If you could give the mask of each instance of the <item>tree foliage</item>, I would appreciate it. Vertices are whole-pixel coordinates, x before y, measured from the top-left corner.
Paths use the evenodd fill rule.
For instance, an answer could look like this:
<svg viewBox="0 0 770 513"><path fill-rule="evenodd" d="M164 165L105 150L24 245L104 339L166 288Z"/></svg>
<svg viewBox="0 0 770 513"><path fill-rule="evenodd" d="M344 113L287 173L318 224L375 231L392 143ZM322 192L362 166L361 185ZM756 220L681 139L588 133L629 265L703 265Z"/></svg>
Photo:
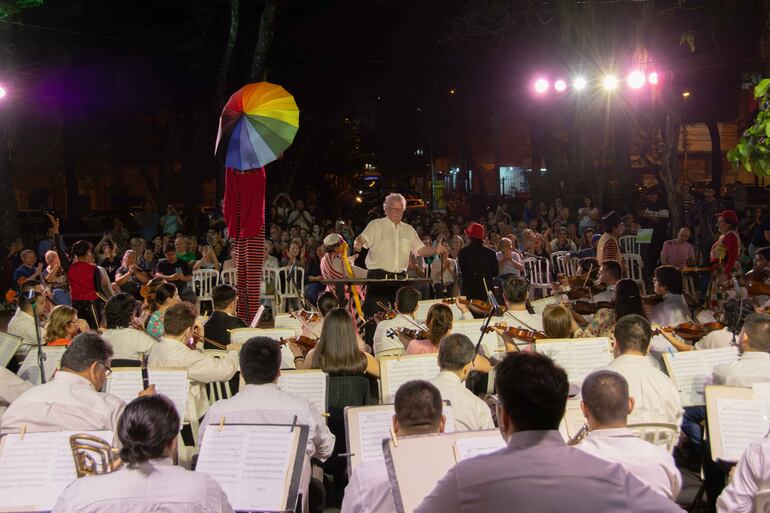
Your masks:
<svg viewBox="0 0 770 513"><path fill-rule="evenodd" d="M770 177L770 111L770 78L761 81L754 89L754 97L760 100L758 112L754 124L745 130L736 147L728 152L728 159L736 166L742 166L748 171L762 177Z"/></svg>
<svg viewBox="0 0 770 513"><path fill-rule="evenodd" d="M24 9L38 7L43 5L44 0L5 0L0 2L0 21L5 21L12 17L22 10Z"/></svg>

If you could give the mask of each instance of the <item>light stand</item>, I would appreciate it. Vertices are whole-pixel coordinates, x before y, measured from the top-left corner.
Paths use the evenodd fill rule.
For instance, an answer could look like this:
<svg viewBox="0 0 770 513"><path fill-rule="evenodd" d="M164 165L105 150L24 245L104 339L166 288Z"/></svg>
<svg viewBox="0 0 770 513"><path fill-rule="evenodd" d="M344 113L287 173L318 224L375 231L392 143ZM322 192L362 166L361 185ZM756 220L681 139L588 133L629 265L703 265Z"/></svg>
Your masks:
<svg viewBox="0 0 770 513"><path fill-rule="evenodd" d="M37 360L40 373L40 380L41 384L46 382L44 363L46 356L42 349L42 343L39 323L39 319L36 306L37 298L37 294L34 290L30 290L30 295L32 299L31 304L35 328L37 348Z"/></svg>

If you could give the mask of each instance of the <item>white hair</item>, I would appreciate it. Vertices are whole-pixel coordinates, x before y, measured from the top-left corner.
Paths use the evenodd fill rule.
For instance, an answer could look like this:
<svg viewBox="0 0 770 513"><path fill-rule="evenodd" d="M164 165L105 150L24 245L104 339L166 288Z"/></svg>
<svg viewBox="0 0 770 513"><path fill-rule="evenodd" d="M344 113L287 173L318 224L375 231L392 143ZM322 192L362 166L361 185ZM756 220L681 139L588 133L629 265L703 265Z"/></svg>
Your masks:
<svg viewBox="0 0 770 513"><path fill-rule="evenodd" d="M385 199L383 205L383 209L387 209L390 202L397 200L402 203L403 207L406 208L406 200L404 196L398 193L390 193Z"/></svg>

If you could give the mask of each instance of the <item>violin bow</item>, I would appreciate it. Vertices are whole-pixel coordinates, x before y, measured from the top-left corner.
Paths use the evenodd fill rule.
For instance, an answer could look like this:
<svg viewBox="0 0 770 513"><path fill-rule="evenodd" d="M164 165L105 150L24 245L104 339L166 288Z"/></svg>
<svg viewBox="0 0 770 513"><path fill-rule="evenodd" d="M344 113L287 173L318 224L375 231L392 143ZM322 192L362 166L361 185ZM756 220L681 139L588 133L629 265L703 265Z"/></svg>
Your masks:
<svg viewBox="0 0 770 513"><path fill-rule="evenodd" d="M377 300L376 304L382 309L386 311L395 311L397 316L401 316L403 318L413 326L420 331L427 331L427 328L422 326L416 321L402 313L397 310L389 308L381 302Z"/></svg>
<svg viewBox="0 0 770 513"><path fill-rule="evenodd" d="M289 315L293 318L299 321L301 325L317 338L316 339L320 338L309 325L301 316L297 315L295 311L292 309L289 310Z"/></svg>

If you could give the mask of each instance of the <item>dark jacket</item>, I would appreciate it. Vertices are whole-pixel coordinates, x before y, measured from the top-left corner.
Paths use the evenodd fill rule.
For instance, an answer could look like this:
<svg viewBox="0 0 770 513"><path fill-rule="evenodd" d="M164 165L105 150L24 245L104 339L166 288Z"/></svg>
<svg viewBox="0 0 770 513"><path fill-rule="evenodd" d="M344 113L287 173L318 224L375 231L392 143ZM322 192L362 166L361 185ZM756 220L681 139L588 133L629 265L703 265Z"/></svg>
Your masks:
<svg viewBox="0 0 770 513"><path fill-rule="evenodd" d="M458 262L462 276L461 293L469 299L478 299L486 301L487 297L484 281L487 287L492 291L494 277L498 276L498 262L495 250L483 246L480 240L471 239L470 245L460 250L458 257Z"/></svg>

